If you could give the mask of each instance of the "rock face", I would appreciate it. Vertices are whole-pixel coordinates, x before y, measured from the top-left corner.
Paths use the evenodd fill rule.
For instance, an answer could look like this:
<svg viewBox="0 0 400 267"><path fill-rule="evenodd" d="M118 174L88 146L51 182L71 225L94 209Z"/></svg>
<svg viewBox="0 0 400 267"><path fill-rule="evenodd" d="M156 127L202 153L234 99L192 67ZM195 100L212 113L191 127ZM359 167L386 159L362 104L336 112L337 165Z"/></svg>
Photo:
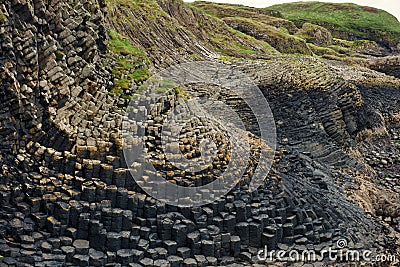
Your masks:
<svg viewBox="0 0 400 267"><path fill-rule="evenodd" d="M311 55L312 53L307 45L305 40L281 31L272 26L260 23L253 22L245 19L235 18L229 17L224 19L225 23L226 23L233 28L256 38L267 42L280 52L285 53L298 53L306 55Z"/></svg>
<svg viewBox="0 0 400 267"><path fill-rule="evenodd" d="M391 57L386 57L374 59L372 59L366 62L366 66L374 70L385 73L385 74L400 78L400 57L398 56L389 56Z"/></svg>
<svg viewBox="0 0 400 267"><path fill-rule="evenodd" d="M194 6L206 11L216 17L222 18L226 18L241 17L248 18L258 22L262 22L268 25L270 25L276 28L284 28L288 30L288 33L293 34L298 30L294 23L290 21L283 19L280 13L273 10L270 10L258 8L252 8L244 6L239 5L221 4L206 2L196 1L198 2L193 3Z"/></svg>
<svg viewBox="0 0 400 267"><path fill-rule="evenodd" d="M311 43L318 46L328 46L332 44L332 36L330 32L326 29L323 27L311 24L312 23L304 23L301 29L296 33L299 35L304 37L306 41L306 42Z"/></svg>
<svg viewBox="0 0 400 267"><path fill-rule="evenodd" d="M323 248L334 247L339 239L347 239L350 248L368 249L376 253L399 252L398 236L399 206L397 195L399 189L398 174L400 163L398 158L400 81L393 58L371 60L369 67L378 71L308 57L278 56L265 60L236 60L228 64L246 74L260 87L271 106L278 130L278 145L273 166L262 187L252 194L247 191L251 171L247 172L240 183L225 196L211 204L197 208L189 208L169 206L145 194L130 175L132 169L140 175L140 166L127 166L122 153L121 130L127 100L115 94L130 74L134 83L141 84L137 71L148 67L155 71L161 66L179 62L195 54L212 61L221 48L230 55L256 59L266 57L265 42L240 34L222 21L218 22L227 36L260 52L253 57L214 39L206 43L207 38L220 36L215 31L206 35L199 27L181 28L174 32L157 24L148 14L144 17L120 3L96 1L81 3L73 1L12 0L0 5L0 74L2 79L0 89L0 247L1 263L7 266L227 266L233 264L247 266L258 262L256 255L259 248L304 250L314 248L319 254ZM161 10L166 23L217 25L211 16L202 15L178 1L142 1L143 8ZM254 116L236 95L218 92L215 84L187 88L187 96L212 95L236 109L240 116L246 119L249 135L256 135ZM206 133L213 131L200 123L187 130L182 150L188 158L197 156L198 148L190 139L201 127ZM183 184L207 182L213 178L197 174L175 175L171 176ZM147 128L148 146L159 152L156 131L160 125L154 124ZM126 27L126 16L120 20L111 17L118 15L135 16L136 27L143 21L143 28ZM112 34L108 34L110 28L125 33L111 50ZM229 159L223 152L216 163L221 169ZM145 48L149 60L137 50L133 44ZM162 162L159 167L169 172L168 166ZM170 107L178 100L171 97ZM257 164L257 156L249 165ZM167 48L162 50L163 40Z"/></svg>

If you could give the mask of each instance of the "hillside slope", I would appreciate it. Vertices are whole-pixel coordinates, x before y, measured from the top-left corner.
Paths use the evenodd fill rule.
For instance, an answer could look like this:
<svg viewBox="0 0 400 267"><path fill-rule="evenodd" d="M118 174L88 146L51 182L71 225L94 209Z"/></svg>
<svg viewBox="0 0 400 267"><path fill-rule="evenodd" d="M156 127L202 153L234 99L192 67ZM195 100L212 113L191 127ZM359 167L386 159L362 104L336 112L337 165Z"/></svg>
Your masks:
<svg viewBox="0 0 400 267"><path fill-rule="evenodd" d="M298 2L275 5L265 9L270 10L279 11L285 18L295 23L299 26L306 22L308 22L323 26L331 31L335 37L350 40L367 39L372 40L386 47L392 48L396 48L400 41L400 22L392 15L385 11L379 9L353 4L339 4L316 2Z"/></svg>
<svg viewBox="0 0 400 267"><path fill-rule="evenodd" d="M391 20L391 15L385 13L383 18L388 18L384 21L391 24L386 24L380 23L376 14L366 18L360 19L359 24L365 27L360 31L372 33L370 35L366 34L358 35L356 38L353 33L357 25L350 24L347 28L320 22L316 20L307 20L307 14L297 14L302 20L296 20L289 16L287 12L293 11L293 18L298 11L307 13L307 9L303 9L301 6L296 9L294 4L287 9L283 6L274 6L266 9L260 8L253 8L239 5L227 4L219 4L207 2L195 2L191 4L208 14L222 19L227 24L233 28L258 39L266 41L281 53L310 55L319 56L328 59L354 61L354 58L374 56L382 56L387 55L396 50L397 40L398 35L394 33L398 27L399 22ZM316 17L329 17L329 14L323 12ZM344 17L349 14L341 14L340 20L347 21ZM336 34L340 28L342 30L341 34ZM381 29L378 35L375 28ZM373 23L374 19L379 22ZM389 39L384 36L391 36ZM380 36L382 40L376 38ZM288 15L285 18L283 14ZM354 6L361 9L362 7ZM308 11L313 14L312 10Z"/></svg>
<svg viewBox="0 0 400 267"><path fill-rule="evenodd" d="M179 0L175 1L137 1L115 0L107 0L107 19L112 28L128 37L133 43L144 49L157 65L170 64L177 61L199 59L207 57L212 58L217 58L221 56L228 56L250 58L260 58L279 53L267 43L243 34L229 27L224 23L218 19L202 13L188 6Z"/></svg>

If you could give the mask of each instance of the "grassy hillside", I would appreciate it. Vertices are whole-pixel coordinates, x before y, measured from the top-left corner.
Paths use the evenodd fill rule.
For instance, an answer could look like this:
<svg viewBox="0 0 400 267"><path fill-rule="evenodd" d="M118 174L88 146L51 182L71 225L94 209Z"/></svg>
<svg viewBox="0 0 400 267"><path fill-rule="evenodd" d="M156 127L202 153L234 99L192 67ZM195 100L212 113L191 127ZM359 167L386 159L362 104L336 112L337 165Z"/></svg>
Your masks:
<svg viewBox="0 0 400 267"><path fill-rule="evenodd" d="M223 18L224 22L233 28L253 37L257 39L265 41L272 45L274 48L283 53L296 54L311 55L312 53L308 47L305 40L296 36L289 34L286 29L282 28L277 28L267 24L251 19L239 17L226 17L228 18Z"/></svg>
<svg viewBox="0 0 400 267"><path fill-rule="evenodd" d="M283 27L287 29L291 34L296 33L297 29L294 23L284 19L279 18L282 16L280 12L271 10L256 8L249 7L241 5L229 4L223 4L217 3L196 1L196 2L190 4L200 9L204 12L215 17L221 18L232 17L238 17L249 18L255 21L270 25L279 28Z"/></svg>
<svg viewBox="0 0 400 267"><path fill-rule="evenodd" d="M263 58L269 55L280 54L267 43L244 34L226 25L222 20L203 13L179 0L170 1L158 0L106 0L108 14L107 19L111 30L124 34L134 45L145 51L152 63L158 66L165 66L174 62L213 57L231 56L241 58Z"/></svg>
<svg viewBox="0 0 400 267"><path fill-rule="evenodd" d="M207 2L195 2L191 4L203 12L221 19L231 27L255 38L267 42L280 52L287 54L292 54L315 55L330 59L337 59L352 56L352 51L343 46L341 42L334 44L330 31L320 26L309 23L304 23L298 27L291 21L277 17L272 17L276 15L280 16L282 12L231 4L223 4ZM353 44L351 41L349 47Z"/></svg>
<svg viewBox="0 0 400 267"><path fill-rule="evenodd" d="M392 15L385 11L379 9L353 4L339 4L315 2L297 2L271 6L266 9L280 12L284 18L294 22L299 26L304 22L308 22L320 25L325 27L332 31L334 37L348 39L348 40L367 39L375 41L386 46L393 46L400 42L400 22Z"/></svg>

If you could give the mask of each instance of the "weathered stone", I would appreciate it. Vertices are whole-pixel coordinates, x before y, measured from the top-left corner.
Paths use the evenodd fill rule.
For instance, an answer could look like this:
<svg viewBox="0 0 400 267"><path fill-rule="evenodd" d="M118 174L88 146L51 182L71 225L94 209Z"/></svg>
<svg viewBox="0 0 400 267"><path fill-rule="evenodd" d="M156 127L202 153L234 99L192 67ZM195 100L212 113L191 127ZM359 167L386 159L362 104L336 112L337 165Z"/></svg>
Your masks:
<svg viewBox="0 0 400 267"><path fill-rule="evenodd" d="M77 254L87 255L89 252L89 241L85 240L78 239L73 242L73 247L74 247Z"/></svg>

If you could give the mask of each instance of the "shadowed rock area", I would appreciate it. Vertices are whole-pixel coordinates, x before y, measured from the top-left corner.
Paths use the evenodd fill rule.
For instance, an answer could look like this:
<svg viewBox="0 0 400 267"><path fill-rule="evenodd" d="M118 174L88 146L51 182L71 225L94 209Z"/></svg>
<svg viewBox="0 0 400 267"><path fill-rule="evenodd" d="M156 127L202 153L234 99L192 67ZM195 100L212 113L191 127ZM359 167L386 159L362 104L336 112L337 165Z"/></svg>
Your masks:
<svg viewBox="0 0 400 267"><path fill-rule="evenodd" d="M8 0L0 4L0 244L1 266L261 266L290 266L289 259L265 263L257 258L257 251L262 248L303 251L314 250L320 257L325 249L337 247L337 240L346 239L348 249L369 250L375 254L400 254L399 232L400 212L400 96L399 57L392 43L371 39L356 40L332 34L329 28L309 22L298 25L288 20L278 11L201 2L190 5L177 0L140 1L96 0L85 2L50 0ZM241 181L226 195L205 206L193 208L168 205L147 195L131 175L146 176L140 163L128 166L123 156L122 125L132 112L127 105L133 99L134 112L148 112L136 97L145 81L163 68L179 63L200 60L219 62L245 74L258 86L270 105L276 123L277 147L272 166L261 187L253 193L247 189L259 159L257 120L241 97L207 82L174 89L155 111L148 111L152 122L143 127L146 144L157 170L162 171L169 182L187 186L199 186L213 181L215 173L224 171L230 160L229 143L221 129L205 120L193 121L180 136L180 149L188 160L199 156L199 139L212 133L218 145L217 157L207 172L185 172L174 169L162 154L160 135L164 114L179 102L198 96L207 96L223 102L237 112L244 123L251 146L251 159ZM312 266L325 266L323 262L312 262ZM334 264L348 266L347 261Z"/></svg>

